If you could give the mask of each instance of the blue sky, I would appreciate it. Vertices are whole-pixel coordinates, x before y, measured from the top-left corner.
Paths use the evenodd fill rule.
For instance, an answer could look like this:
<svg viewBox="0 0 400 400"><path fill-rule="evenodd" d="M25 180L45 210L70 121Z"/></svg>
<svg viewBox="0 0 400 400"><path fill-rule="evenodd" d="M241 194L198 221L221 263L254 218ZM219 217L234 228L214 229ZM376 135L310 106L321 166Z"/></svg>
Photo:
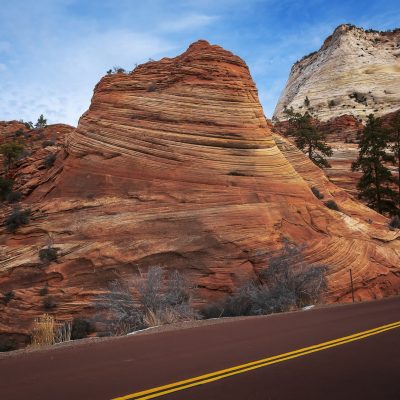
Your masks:
<svg viewBox="0 0 400 400"><path fill-rule="evenodd" d="M280 93L284 86L292 64L304 55L319 48L326 37L341 23L352 23L358 26L383 30L400 27L400 2L396 0L333 1L315 0L301 1L295 0L109 0L3 0L0 9L0 120L22 119L35 121L42 112L50 123L61 122L76 125L81 114L88 108L94 86L107 69L115 65L131 70L136 63L146 62L149 58L156 59L178 55L186 49L190 43L199 39L205 39L214 44L218 44L240 56L246 61L259 90L259 94L266 116L271 116Z"/></svg>

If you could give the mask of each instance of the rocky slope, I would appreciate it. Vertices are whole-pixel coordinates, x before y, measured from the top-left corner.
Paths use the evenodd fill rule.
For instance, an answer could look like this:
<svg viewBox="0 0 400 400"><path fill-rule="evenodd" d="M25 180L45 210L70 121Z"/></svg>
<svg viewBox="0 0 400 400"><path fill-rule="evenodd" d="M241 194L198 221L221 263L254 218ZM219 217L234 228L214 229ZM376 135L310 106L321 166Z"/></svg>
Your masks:
<svg viewBox="0 0 400 400"><path fill-rule="evenodd" d="M305 156L279 135L273 135L260 105L256 88L245 63L231 53L200 40L179 57L143 64L129 74L120 73L106 76L96 85L90 109L81 117L77 129L67 135L65 158L57 174L50 175L27 198L25 206L31 208L31 221L12 235L1 230L0 293L13 291L14 297L0 306L0 332L27 335L34 317L46 310L47 298L52 297L51 311L60 319L69 319L72 315L93 314L92 302L95 296L106 289L109 281L117 278L130 279L154 264L184 271L196 285L194 300L197 305L220 298L256 276L259 269L266 264L271 251L281 247L285 237L299 244L307 243L306 257L311 263L328 265L329 301L349 301L348 268L353 268L357 299L373 298L400 292L400 233L388 229L386 219L356 202L344 191L333 185ZM50 264L42 264L37 253L49 243L58 251L58 260ZM332 211L323 203L334 198L341 211ZM322 202L310 190L314 185L325 195Z"/></svg>
<svg viewBox="0 0 400 400"><path fill-rule="evenodd" d="M326 40L318 51L307 56L293 65L288 81L276 107L274 117L281 119L285 118L283 111L285 106L304 111L308 109L319 119L323 121L346 114L352 115L358 118L365 119L366 115L373 113L378 116L400 109L400 29L390 32L366 31L351 25L340 25ZM308 108L305 103L306 96L310 102Z"/></svg>

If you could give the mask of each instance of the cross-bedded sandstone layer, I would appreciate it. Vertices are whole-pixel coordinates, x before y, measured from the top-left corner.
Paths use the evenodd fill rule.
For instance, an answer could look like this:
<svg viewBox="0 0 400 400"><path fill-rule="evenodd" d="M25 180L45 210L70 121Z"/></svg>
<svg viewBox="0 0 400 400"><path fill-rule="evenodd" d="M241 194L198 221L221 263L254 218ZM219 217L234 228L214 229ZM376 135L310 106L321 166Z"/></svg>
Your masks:
<svg viewBox="0 0 400 400"><path fill-rule="evenodd" d="M81 117L78 127L67 136L66 157L59 172L35 189L28 199L32 215L30 223L13 234L2 234L2 258L0 262L0 292L14 290L15 298L2 307L0 331L27 331L34 316L43 312L41 289L45 286L54 303L53 311L60 319L76 314L94 313L90 303L96 294L106 289L109 281L120 277L128 279L154 265L185 271L196 286L193 300L199 305L233 291L250 279L255 279L260 268L266 265L271 252L281 246L283 237L307 246L306 257L311 263L328 265L329 292L326 298L331 301L349 300L348 268L353 268L357 298L371 298L397 293L400 286L400 233L387 230L386 219L356 202L342 190L330 183L319 169L313 166L304 155L278 135L273 135L262 111L255 86L245 63L238 56L200 40L179 57L147 63L138 67L132 73L106 75L96 87L89 110ZM49 244L58 250L58 260L47 266L38 257L39 250ZM341 211L330 210L310 190L317 186L327 199L335 199Z"/></svg>
<svg viewBox="0 0 400 400"><path fill-rule="evenodd" d="M370 113L380 116L400 108L400 29L390 32L365 31L352 25L340 25L325 41L321 48L316 52L312 53L293 65L288 81L276 107L274 115L280 119L285 118L284 111L285 106L304 111L309 110L319 119L323 121L346 114L350 114L358 118L364 119ZM308 106L305 101L307 96L309 102Z"/></svg>

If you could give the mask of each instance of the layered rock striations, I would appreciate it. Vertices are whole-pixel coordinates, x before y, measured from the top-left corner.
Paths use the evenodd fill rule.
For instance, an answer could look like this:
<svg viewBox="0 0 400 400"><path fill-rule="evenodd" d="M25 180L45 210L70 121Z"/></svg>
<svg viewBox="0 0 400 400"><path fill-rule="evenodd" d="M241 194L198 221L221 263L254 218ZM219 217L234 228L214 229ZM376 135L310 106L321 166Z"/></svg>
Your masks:
<svg viewBox="0 0 400 400"><path fill-rule="evenodd" d="M265 266L272 251L281 247L284 238L307 245L306 256L311 263L328 265L329 301L349 300L348 268L352 267L357 298L371 298L398 293L400 286L400 232L387 230L387 220L356 202L346 193L332 184L305 156L279 135L273 135L260 105L256 88L245 63L238 56L200 40L179 57L143 64L128 74L106 75L96 86L89 110L81 117L78 127L66 136L66 156L60 172L51 176L30 194L25 205L31 209L31 222L13 234L1 233L0 292L14 291L14 299L2 306L0 331L27 332L34 317L43 312L44 306L41 288L45 287L54 304L51 311L61 319L93 313L92 302L95 296L106 289L111 279L130 279L154 264L184 271L196 286L193 298L197 306L230 293L257 275L260 268ZM38 251L49 245L57 249L58 260L46 265L39 260ZM330 210L323 202L334 198L341 211ZM317 199L310 190L315 185L325 195L324 200Z"/></svg>
<svg viewBox="0 0 400 400"><path fill-rule="evenodd" d="M400 29L389 32L368 31L351 25L340 25L325 41L321 48L316 52L312 53L293 65L285 88L281 95L273 116L284 120L284 107L292 107L296 110L311 110L318 119L324 121L346 114L352 115L358 119L364 119L370 113L380 116L400 108ZM305 102L306 96L310 102L308 106Z"/></svg>

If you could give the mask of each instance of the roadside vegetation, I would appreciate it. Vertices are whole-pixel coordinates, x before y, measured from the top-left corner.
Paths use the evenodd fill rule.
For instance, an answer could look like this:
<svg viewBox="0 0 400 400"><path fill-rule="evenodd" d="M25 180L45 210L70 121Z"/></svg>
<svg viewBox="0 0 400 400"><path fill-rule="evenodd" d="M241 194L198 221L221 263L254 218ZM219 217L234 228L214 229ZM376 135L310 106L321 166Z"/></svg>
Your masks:
<svg viewBox="0 0 400 400"><path fill-rule="evenodd" d="M43 300L43 308L46 313L34 320L32 331L32 345L36 346L49 345L70 340L81 339L97 332L97 336L123 335L145 328L198 319L240 316L261 315L296 310L319 302L326 288L326 266L310 265L303 256L303 248L286 240L282 249L268 260L268 265L260 271L256 281L247 282L235 293L214 304L210 304L197 312L193 306L191 294L195 288L185 276L178 271L168 271L158 266L150 267L147 272L130 281L121 279L112 281L104 293L96 297L92 305L96 311L96 316L90 319L78 317L68 321L57 321L48 312L54 311L58 306L47 285L38 291ZM49 258L46 252L42 261L47 262L53 261L52 251Z"/></svg>
<svg viewBox="0 0 400 400"><path fill-rule="evenodd" d="M300 308L318 303L326 287L326 267L310 265L304 258L301 247L286 241L282 250L269 260L269 265L260 272L259 280L247 283L236 293L217 303L205 307L201 313L204 318L213 318L233 316L261 315L296 310Z"/></svg>
<svg viewBox="0 0 400 400"><path fill-rule="evenodd" d="M191 300L190 291L192 287L187 279L178 271L173 271L167 274L163 268L156 266L150 268L145 276L140 277L131 282L116 280L110 283L108 292L98 297L95 303L96 308L106 314L107 325L106 332L111 335L124 334L149 327L183 321L197 319L197 314L191 306Z"/></svg>

